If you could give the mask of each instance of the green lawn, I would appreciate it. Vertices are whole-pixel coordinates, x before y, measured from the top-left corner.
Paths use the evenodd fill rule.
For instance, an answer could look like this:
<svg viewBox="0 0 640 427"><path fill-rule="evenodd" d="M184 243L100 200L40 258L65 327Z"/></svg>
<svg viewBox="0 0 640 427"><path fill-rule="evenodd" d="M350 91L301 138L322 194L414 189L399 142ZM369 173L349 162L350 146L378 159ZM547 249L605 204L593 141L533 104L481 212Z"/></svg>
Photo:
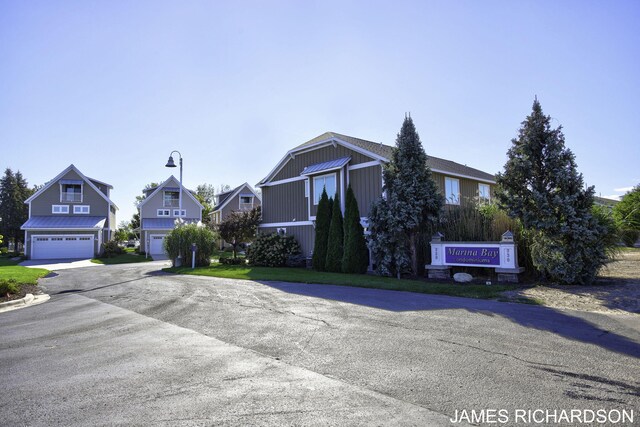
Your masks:
<svg viewBox="0 0 640 427"><path fill-rule="evenodd" d="M0 258L0 280L7 279L13 279L20 284L30 284L34 285L37 284L37 279L45 276L50 272L45 269L24 267L17 265L19 261L14 261L8 258L4 258Z"/></svg>
<svg viewBox="0 0 640 427"><path fill-rule="evenodd" d="M95 258L91 260L91 262L99 264L111 265L116 264L131 263L146 262L153 261L152 257L144 258L146 257L135 252L135 249L131 248L126 248L124 254L120 255L110 258Z"/></svg>
<svg viewBox="0 0 640 427"><path fill-rule="evenodd" d="M418 280L399 279L368 275L359 275L319 272L301 268L278 268L225 265L216 263L208 267L200 267L193 270L187 267L171 268L165 268L164 271L180 274L189 274L224 278L260 281L277 281L334 285L381 289L477 298L488 299L499 298L502 291L518 288L513 285L464 285L448 283L441 283Z"/></svg>

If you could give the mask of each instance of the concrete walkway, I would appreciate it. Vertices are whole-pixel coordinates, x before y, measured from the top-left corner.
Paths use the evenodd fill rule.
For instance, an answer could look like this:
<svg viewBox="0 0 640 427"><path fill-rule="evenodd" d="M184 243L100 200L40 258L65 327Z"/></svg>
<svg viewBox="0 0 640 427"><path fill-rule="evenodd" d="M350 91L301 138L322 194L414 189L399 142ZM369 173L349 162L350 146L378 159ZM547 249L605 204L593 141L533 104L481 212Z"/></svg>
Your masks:
<svg viewBox="0 0 640 427"><path fill-rule="evenodd" d="M26 260L18 265L30 268L41 268L53 271L85 267L93 267L104 266L104 264L93 263L90 259L76 259L72 260L64 259L60 259L56 260Z"/></svg>

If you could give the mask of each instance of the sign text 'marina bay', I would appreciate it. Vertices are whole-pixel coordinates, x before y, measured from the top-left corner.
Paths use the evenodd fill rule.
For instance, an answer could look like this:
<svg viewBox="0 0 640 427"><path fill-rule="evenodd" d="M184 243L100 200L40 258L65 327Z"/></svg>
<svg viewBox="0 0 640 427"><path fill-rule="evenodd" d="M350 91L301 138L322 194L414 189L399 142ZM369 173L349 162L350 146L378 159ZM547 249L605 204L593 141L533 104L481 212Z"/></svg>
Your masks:
<svg viewBox="0 0 640 427"><path fill-rule="evenodd" d="M499 248L482 246L445 246L445 264L451 264L472 265L470 264L493 266L500 265L500 253Z"/></svg>

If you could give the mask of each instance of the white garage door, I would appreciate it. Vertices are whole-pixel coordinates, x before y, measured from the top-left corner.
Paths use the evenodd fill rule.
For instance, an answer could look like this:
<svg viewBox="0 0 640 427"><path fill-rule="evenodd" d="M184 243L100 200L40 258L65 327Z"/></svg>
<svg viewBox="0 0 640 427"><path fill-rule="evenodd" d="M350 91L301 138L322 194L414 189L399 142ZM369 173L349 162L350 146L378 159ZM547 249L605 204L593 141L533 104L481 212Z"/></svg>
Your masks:
<svg viewBox="0 0 640 427"><path fill-rule="evenodd" d="M81 258L93 258L94 254L94 237L89 235L72 236L50 235L45 235L41 236L34 236L32 240L32 259L58 259Z"/></svg>
<svg viewBox="0 0 640 427"><path fill-rule="evenodd" d="M150 238L150 252L149 250L150 255L164 255L165 253L163 245L165 235L151 235Z"/></svg>

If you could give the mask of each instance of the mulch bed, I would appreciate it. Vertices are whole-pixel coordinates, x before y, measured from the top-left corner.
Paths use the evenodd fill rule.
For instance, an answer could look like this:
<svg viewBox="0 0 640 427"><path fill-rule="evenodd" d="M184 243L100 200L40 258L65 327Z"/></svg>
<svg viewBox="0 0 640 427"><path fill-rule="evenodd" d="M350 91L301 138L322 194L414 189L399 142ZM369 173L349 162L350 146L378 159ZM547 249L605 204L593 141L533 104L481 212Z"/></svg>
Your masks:
<svg viewBox="0 0 640 427"><path fill-rule="evenodd" d="M34 295L39 294L40 290L37 285L22 285L19 293L14 294L10 294L7 296L0 297L0 303L14 300L23 298L26 294L30 293Z"/></svg>

